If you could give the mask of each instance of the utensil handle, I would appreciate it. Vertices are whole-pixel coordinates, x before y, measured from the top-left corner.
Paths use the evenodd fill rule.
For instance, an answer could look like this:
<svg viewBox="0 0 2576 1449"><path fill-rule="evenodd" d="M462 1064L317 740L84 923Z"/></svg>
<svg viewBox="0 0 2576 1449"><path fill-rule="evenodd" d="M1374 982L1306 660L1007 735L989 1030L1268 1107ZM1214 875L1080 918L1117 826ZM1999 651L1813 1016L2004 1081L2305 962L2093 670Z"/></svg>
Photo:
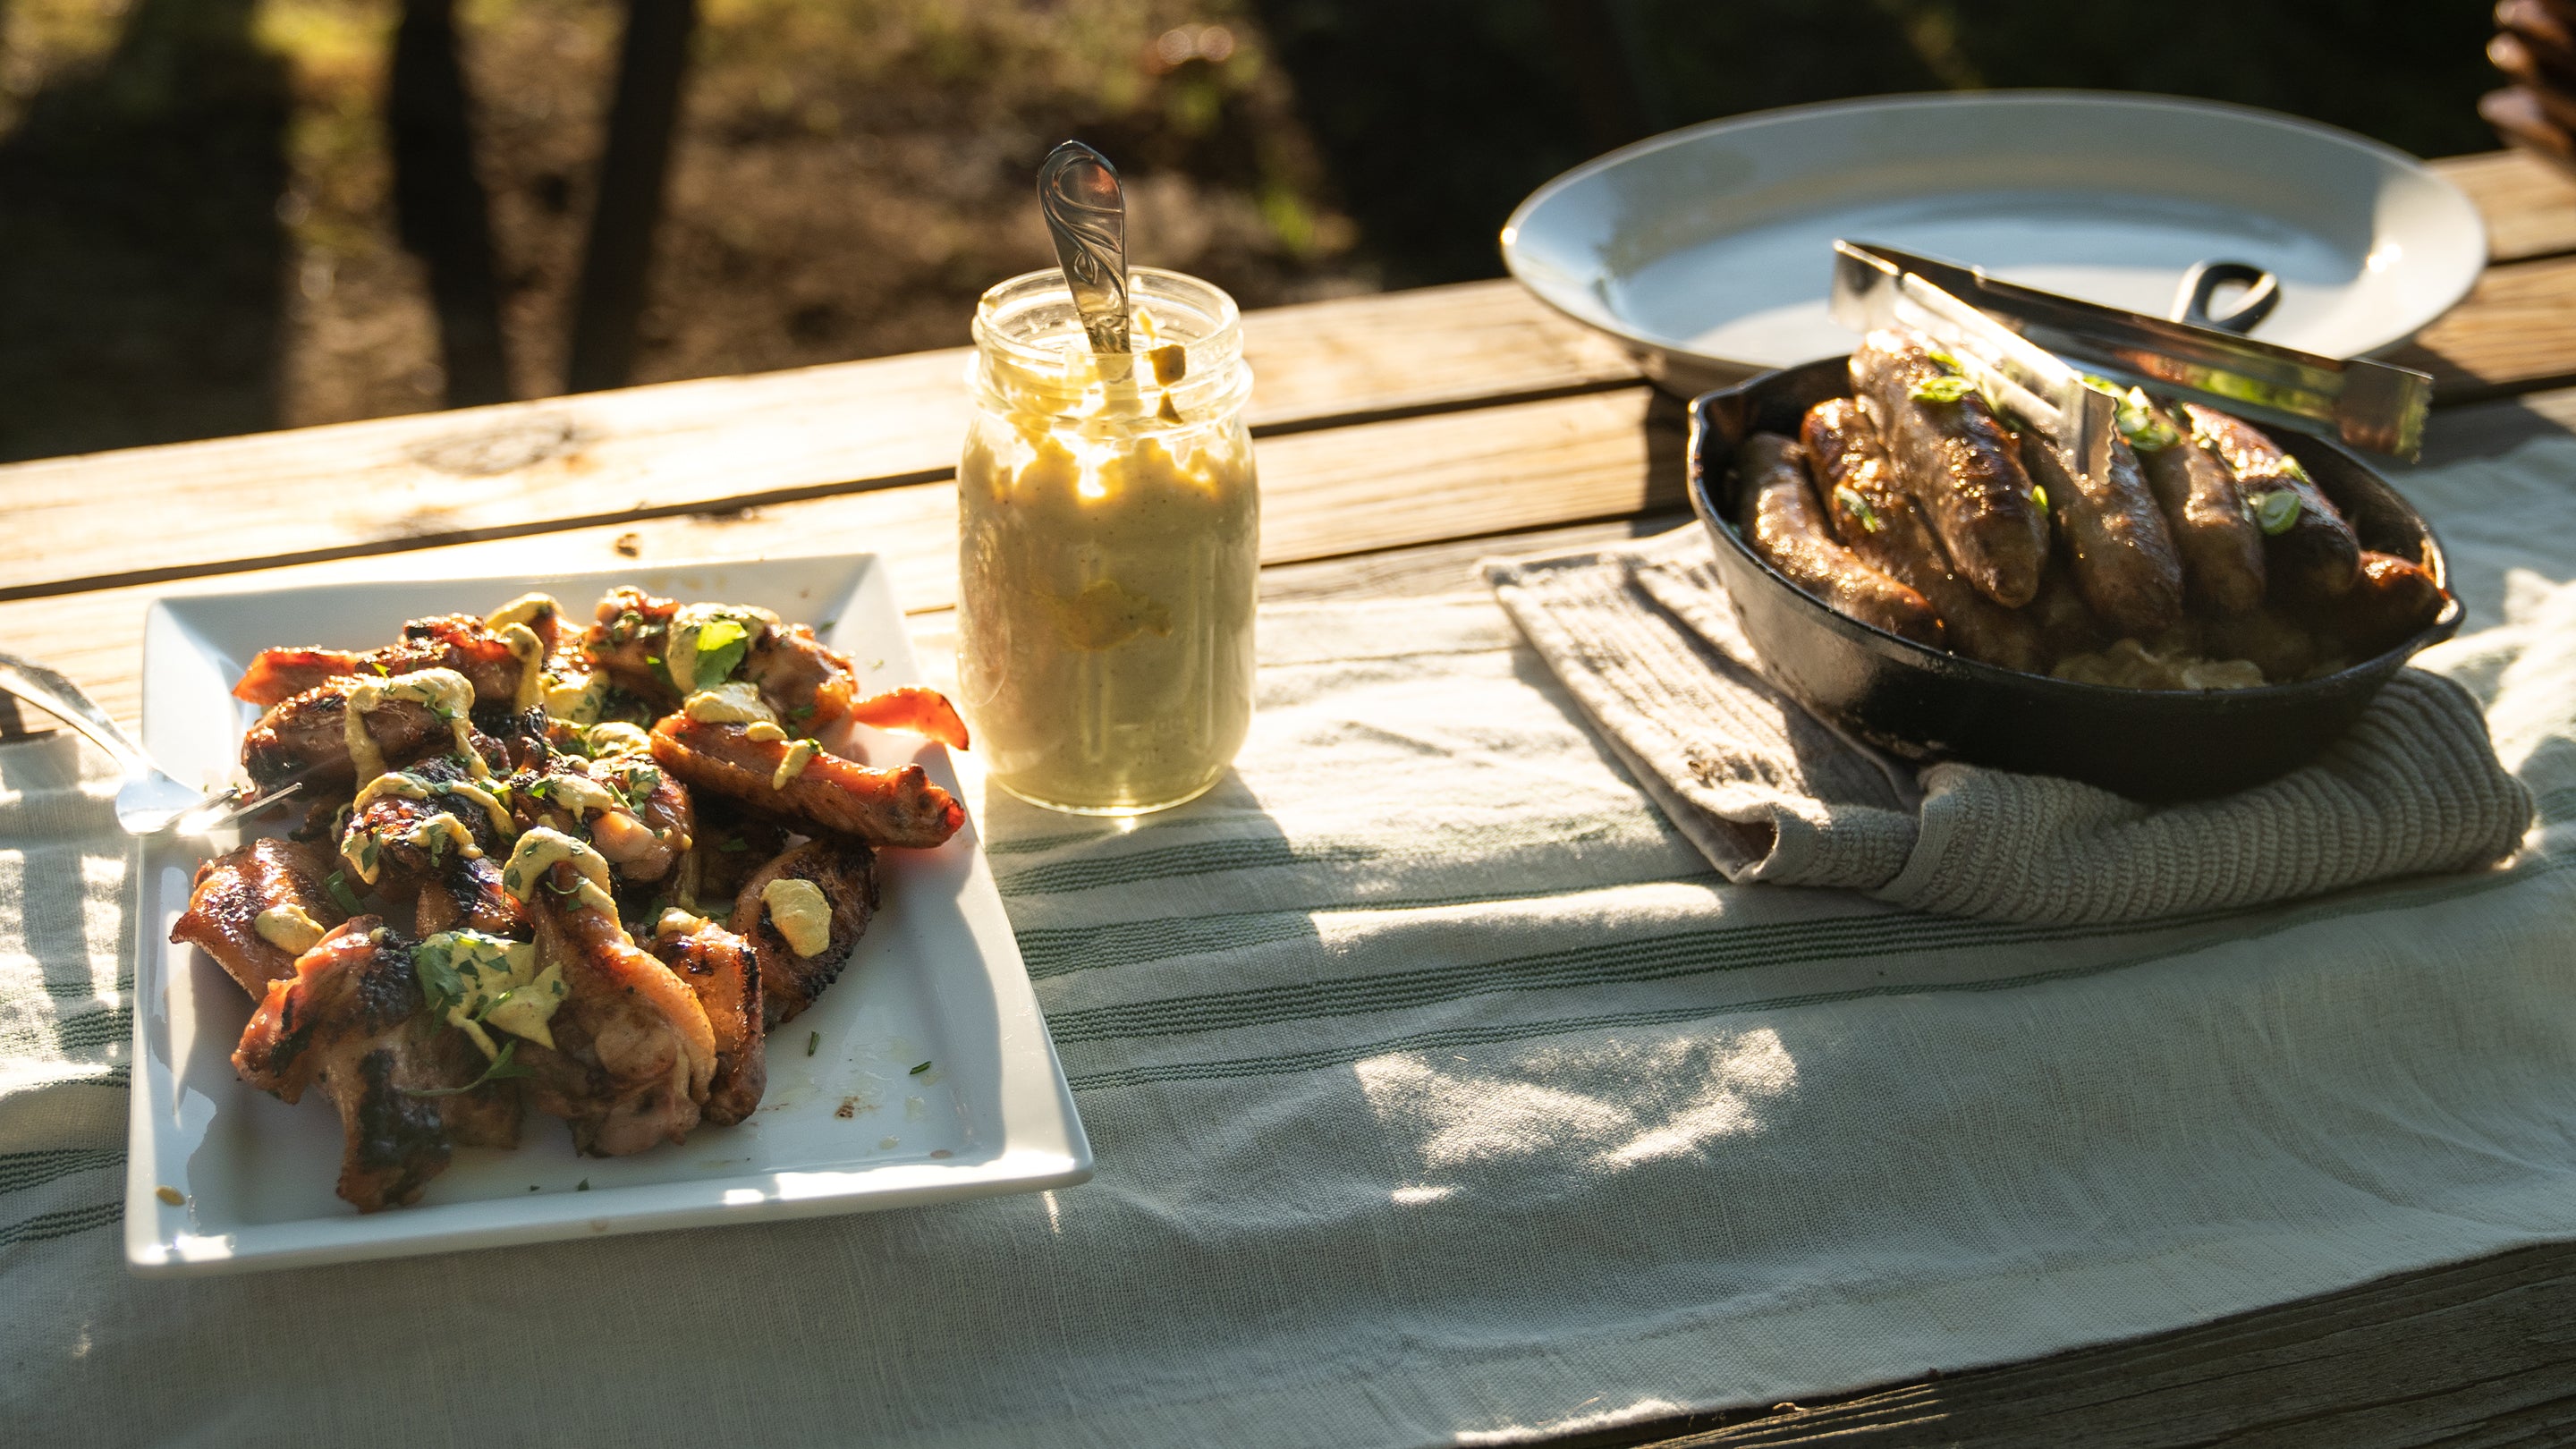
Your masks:
<svg viewBox="0 0 2576 1449"><path fill-rule="evenodd" d="M2177 322L2245 335L2267 317L2280 302L2278 279L2271 271L2249 263L2230 260L2206 260L2195 264L2181 280L2170 317ZM2211 313L2210 305L2220 287L2239 283L2248 288L2234 309L2223 315Z"/></svg>
<svg viewBox="0 0 2576 1449"><path fill-rule="evenodd" d="M1042 215L1093 352L1112 355L1130 352L1128 276L1125 254L1123 190L1114 167L1096 149L1068 139L1051 153L1040 170L1037 187Z"/></svg>
<svg viewBox="0 0 2576 1449"><path fill-rule="evenodd" d="M85 695L70 679L56 671L18 656L0 652L0 688L56 717L114 757L127 775L154 768L147 754L106 711Z"/></svg>

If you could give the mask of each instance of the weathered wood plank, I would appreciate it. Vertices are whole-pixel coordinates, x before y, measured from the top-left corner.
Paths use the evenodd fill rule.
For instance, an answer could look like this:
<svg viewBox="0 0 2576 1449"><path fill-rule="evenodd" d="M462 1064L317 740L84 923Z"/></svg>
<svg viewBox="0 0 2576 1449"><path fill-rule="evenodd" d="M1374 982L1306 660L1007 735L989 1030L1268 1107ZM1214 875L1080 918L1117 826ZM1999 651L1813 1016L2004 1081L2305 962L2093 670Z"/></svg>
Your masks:
<svg viewBox="0 0 2576 1449"><path fill-rule="evenodd" d="M0 466L0 598L354 555L935 480L950 474L966 426L965 353L961 350ZM1636 375L1609 343L1548 311L1511 283L1441 288L1276 309L1247 317L1247 353L1258 377L1252 415L1257 429L1274 433L1626 386ZM103 526L98 500L113 498L125 527Z"/></svg>
<svg viewBox="0 0 2576 1449"><path fill-rule="evenodd" d="M2490 268L2467 299L2424 331L2412 344L2391 354L2390 360L2427 371L2435 377L2438 399L2445 404L2472 402L2560 386L2576 380L2576 256L2562 256Z"/></svg>
<svg viewBox="0 0 2576 1449"><path fill-rule="evenodd" d="M1828 1444L1863 1449L1970 1444L2001 1449L2081 1443L2096 1449L2170 1449L2226 1443L2301 1449L2395 1449L2399 1446L2563 1444L2576 1436L2576 1245L2551 1245L2396 1277L2334 1294L2130 1342L1876 1391L1834 1402L1707 1416L1696 1431L1673 1437L1671 1424L1557 1441L1561 1449L1651 1444L1656 1449L1717 1449Z"/></svg>
<svg viewBox="0 0 2576 1449"><path fill-rule="evenodd" d="M1269 440L1258 451L1264 497L1263 558L1274 564L1672 509L1680 503L1677 409L1640 385L1615 392L1360 425ZM899 596L914 610L946 607L955 592L955 489L944 481L774 505L732 514L672 517L212 577L0 602L0 648L40 657L81 681L110 711L131 722L138 710L141 625L150 600L165 593L224 592L373 578L588 571L686 560L872 551L887 557Z"/></svg>
<svg viewBox="0 0 2576 1449"><path fill-rule="evenodd" d="M269 566L931 481L947 475L965 422L962 350L2 466L0 504L12 526L0 540L0 598ZM1613 345L1547 310L1511 282L1488 282L1274 309L1246 317L1247 351L1257 374L1255 426L1270 434L1621 387L1636 375ZM2574 260L2533 275L2508 267L2425 339L2425 353L2457 396L2485 396L2567 377L2576 351L2576 309L2562 308ZM2576 227L2562 183L2509 155L2443 163L2490 208L2502 256L2549 249ZM187 519L186 527L101 528L92 503L113 496L130 519Z"/></svg>
<svg viewBox="0 0 2576 1449"><path fill-rule="evenodd" d="M2490 259L2498 264L2576 251L2576 177L2520 150L2505 150L2442 159L2431 163L2432 169L2461 187L2480 211L2488 228Z"/></svg>

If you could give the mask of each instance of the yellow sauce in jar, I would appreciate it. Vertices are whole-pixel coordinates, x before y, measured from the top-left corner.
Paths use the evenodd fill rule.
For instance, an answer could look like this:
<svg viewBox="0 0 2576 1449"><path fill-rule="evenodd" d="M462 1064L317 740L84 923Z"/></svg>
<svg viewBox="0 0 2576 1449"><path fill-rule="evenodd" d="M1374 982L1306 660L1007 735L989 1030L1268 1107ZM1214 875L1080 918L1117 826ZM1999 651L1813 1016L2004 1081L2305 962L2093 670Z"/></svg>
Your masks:
<svg viewBox="0 0 2576 1449"><path fill-rule="evenodd" d="M960 669L963 703L994 782L1031 802L1085 813L1136 814L1193 799L1220 779L1250 725L1259 539L1258 487L1241 405L1250 382L1233 344L1231 303L1207 309L1222 320L1224 346L1205 348L1186 339L1111 358L1094 357L1078 329L1013 339L991 303L1017 283L995 289L979 319L981 409L960 461ZM1169 278L1221 300L1222 294L1186 278Z"/></svg>

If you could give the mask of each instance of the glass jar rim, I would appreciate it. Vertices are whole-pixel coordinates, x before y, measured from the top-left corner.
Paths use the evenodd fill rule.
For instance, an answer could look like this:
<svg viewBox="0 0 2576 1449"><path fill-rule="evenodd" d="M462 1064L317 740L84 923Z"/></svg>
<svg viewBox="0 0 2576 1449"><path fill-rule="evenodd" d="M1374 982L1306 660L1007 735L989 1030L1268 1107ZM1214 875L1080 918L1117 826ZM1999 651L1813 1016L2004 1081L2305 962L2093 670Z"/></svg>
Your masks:
<svg viewBox="0 0 2576 1449"><path fill-rule="evenodd" d="M1162 268L1130 267L1129 276L1130 315L1159 300L1185 309L1178 316L1199 315L1212 324L1196 335L1176 338L1189 346L1239 344L1241 309L1228 292L1204 279ZM1005 307L1015 303L1023 314L1058 296L1070 310L1071 289L1060 269L1050 268L1018 274L987 289L979 299L970 331L977 346L1001 351L1024 363L1053 362L1059 354L1011 333L1002 324Z"/></svg>
<svg viewBox="0 0 2576 1449"><path fill-rule="evenodd" d="M969 375L990 407L1087 423L1107 421L1080 406L1085 386L1066 377L1069 345L1086 350L1069 287L1060 269L1047 269L1020 274L990 287L979 300L971 328L977 351ZM1224 289L1197 277L1161 268L1130 268L1130 312L1154 317L1154 341L1182 348L1183 373L1163 391L1188 427L1237 410L1250 392L1250 375L1242 356L1241 309ZM1153 375L1146 350L1131 353L1143 374ZM1131 346L1149 340L1131 331Z"/></svg>

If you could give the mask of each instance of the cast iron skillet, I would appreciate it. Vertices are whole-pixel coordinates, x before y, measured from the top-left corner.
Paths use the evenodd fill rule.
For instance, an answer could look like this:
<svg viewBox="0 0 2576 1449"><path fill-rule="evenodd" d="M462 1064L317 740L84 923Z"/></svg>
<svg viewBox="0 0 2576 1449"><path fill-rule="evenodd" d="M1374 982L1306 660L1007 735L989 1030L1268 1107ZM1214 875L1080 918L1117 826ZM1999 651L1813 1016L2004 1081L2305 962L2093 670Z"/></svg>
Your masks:
<svg viewBox="0 0 2576 1449"><path fill-rule="evenodd" d="M2456 633L2463 614L2457 597L2417 636L2375 658L2319 679L2231 691L2146 691L2069 682L1985 665L1917 644L1835 613L1761 560L1736 532L1735 448L1754 430L1796 435L1805 410L1821 400L1851 393L1845 357L1774 371L1701 396L1692 405L1687 462L1690 503L1714 539L1715 562L1736 617L1771 680L1815 714L1873 745L1910 760L1954 759L2086 781L2140 800L2167 801L2223 794L2276 777L2309 760L2355 720L2374 694L2415 653ZM2351 453L2311 436L2275 434L2353 523L2364 547L2416 560L2449 590L2446 560L2428 524L2399 494Z"/></svg>

